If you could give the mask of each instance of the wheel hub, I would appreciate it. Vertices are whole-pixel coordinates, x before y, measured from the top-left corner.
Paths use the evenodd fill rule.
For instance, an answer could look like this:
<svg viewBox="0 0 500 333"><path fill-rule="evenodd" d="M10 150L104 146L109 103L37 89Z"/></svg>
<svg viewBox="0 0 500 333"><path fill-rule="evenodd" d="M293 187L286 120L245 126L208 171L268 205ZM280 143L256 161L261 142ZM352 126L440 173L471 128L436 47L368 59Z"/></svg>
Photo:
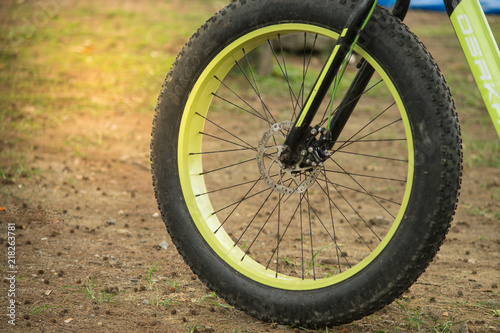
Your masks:
<svg viewBox="0 0 500 333"><path fill-rule="evenodd" d="M257 152L257 159L258 168L262 178L268 186L277 192L289 195L303 193L315 182L321 170L321 165L312 166L310 165L304 166L301 159L290 166L286 166L279 160L282 153L287 147L281 144L292 127L294 123L290 121L285 122L276 123L267 130L259 142Z"/></svg>

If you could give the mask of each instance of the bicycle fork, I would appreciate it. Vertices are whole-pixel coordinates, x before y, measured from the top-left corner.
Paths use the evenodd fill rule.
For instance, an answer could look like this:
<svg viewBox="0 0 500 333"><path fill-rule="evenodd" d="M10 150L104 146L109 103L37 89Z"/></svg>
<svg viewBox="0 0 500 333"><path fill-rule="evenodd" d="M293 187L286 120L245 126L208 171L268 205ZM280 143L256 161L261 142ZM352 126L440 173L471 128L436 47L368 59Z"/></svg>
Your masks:
<svg viewBox="0 0 500 333"><path fill-rule="evenodd" d="M317 125L311 129L311 123L324 98L334 82L334 96L338 84L361 33L371 16L378 0L361 0L355 7L325 64L291 130L285 139L284 148L279 158L284 167L294 166L298 164L302 167L313 167L320 165L331 156L330 152L347 122L371 78L374 72L373 67L363 60L356 76L333 116L328 118L327 129ZM394 9L394 14L403 19L409 7L409 0L397 0Z"/></svg>

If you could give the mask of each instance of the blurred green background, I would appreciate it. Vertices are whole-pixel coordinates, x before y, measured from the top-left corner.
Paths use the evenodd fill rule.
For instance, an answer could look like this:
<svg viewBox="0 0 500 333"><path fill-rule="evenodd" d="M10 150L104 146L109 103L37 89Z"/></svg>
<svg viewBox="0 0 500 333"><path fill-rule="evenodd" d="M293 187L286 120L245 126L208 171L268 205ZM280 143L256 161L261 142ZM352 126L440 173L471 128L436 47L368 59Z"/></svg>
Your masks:
<svg viewBox="0 0 500 333"><path fill-rule="evenodd" d="M33 171L24 165L25 156L30 150L40 130L75 121L83 114L98 118L118 114L139 113L151 118L162 82L177 54L188 39L211 15L228 3L222 0L162 1L81 1L77 0L5 1L0 3L0 174L3 178L27 175ZM456 100L462 123L466 152L465 163L499 166L500 145L466 64L448 20L436 20L434 15L426 19L409 14L408 24L428 45L444 72ZM493 15L490 19L495 35L500 37L500 19Z"/></svg>

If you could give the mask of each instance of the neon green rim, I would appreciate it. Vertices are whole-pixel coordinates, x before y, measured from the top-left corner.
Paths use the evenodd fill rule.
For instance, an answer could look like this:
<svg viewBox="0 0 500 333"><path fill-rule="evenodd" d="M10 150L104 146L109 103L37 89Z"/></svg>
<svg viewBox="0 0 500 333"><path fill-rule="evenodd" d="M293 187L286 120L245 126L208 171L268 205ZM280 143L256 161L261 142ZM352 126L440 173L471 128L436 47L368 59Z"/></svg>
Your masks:
<svg viewBox="0 0 500 333"><path fill-rule="evenodd" d="M216 215L209 213L214 211L209 196L198 196L194 194L206 192L201 155L193 155L192 152L202 152L202 135L193 134L201 132L204 127L205 121L203 117L195 116L195 113L205 116L208 112L213 96L211 92L216 90L220 83L214 77L224 78L236 61L243 57L243 48L248 52L270 37L296 32L309 32L337 39L339 34L321 27L311 25L295 23L289 23L269 26L251 32L241 37L227 46L207 65L194 86L185 107L179 130L178 163L180 181L185 200L191 216L200 233L211 248L217 255L235 270L252 280L268 286L290 290L309 290L327 287L348 279L361 271L380 255L394 235L400 224L405 212L409 199L413 177L414 154L412 137L409 122L405 112L400 112L406 134L408 157L408 169L406 185L400 209L392 226L377 247L363 260L351 268L334 276L320 279L302 279L281 274L258 263L236 246L230 236L221 228L218 232L213 233L222 225ZM404 111L404 106L398 93L385 71L363 50L357 46L354 51L359 54L373 66L388 87L399 109Z"/></svg>

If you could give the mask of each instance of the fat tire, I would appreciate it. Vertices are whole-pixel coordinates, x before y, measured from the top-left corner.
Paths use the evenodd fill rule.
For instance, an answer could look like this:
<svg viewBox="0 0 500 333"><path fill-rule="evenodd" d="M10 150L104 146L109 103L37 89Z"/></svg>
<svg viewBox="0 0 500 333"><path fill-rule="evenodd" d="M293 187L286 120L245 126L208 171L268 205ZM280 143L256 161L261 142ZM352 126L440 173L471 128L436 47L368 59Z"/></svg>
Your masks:
<svg viewBox="0 0 500 333"><path fill-rule="evenodd" d="M253 281L235 271L212 251L194 225L185 202L180 184L177 158L178 132L185 104L198 77L208 63L230 42L256 28L279 22L298 22L319 25L340 32L354 4L354 1L336 0L287 0L242 0L232 3L207 21L189 41L179 55L166 79L159 97L153 124L151 151L153 182L158 206L173 242L186 262L202 281L230 304L264 321L311 326L337 325L350 322L371 314L393 301L414 283L427 267L443 242L455 210L461 182L461 142L458 122L450 92L439 69L425 48L404 24L380 7L376 9L361 39L361 45L388 73L399 91L411 121L415 151L415 172L413 188L405 219L385 249L370 265L354 276L334 285L322 289L297 291L274 288Z"/></svg>

